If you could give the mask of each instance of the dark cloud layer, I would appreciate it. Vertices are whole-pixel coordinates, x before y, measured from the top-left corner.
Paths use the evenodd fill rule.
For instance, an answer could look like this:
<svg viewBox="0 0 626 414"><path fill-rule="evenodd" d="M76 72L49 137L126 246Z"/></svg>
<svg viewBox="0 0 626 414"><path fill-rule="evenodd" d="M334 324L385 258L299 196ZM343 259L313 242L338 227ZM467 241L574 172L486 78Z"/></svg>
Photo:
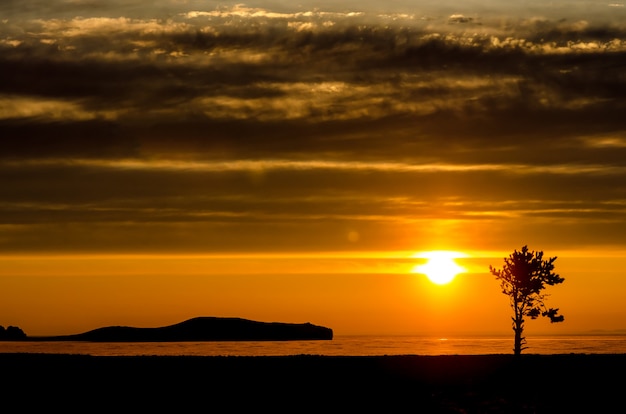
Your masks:
<svg viewBox="0 0 626 414"><path fill-rule="evenodd" d="M566 244L621 245L626 213L626 27L616 18L625 8L613 7L606 20L586 20L584 14L508 16L489 13L433 15L410 11L391 13L333 8L326 11L276 5L273 10L250 6L202 6L197 2L159 2L159 8L145 9L140 1L106 6L101 2L50 2L45 10L10 2L3 4L8 17L0 22L0 246L4 251L53 250L164 250L205 251L307 249L359 249L406 248L431 234L442 219L475 230L485 247L499 244L516 231L524 237L552 243L566 234Z"/></svg>

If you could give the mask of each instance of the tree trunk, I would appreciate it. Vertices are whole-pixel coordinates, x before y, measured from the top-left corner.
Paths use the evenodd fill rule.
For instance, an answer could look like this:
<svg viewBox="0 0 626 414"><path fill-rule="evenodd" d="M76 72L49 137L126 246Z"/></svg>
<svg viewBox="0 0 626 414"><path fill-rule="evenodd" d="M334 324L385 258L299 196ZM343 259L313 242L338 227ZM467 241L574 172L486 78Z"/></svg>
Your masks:
<svg viewBox="0 0 626 414"><path fill-rule="evenodd" d="M523 328L523 324L524 320L520 317L519 317L514 320L514 324L513 329L515 334L514 353L516 355L520 355L522 351L523 347L524 338L522 336Z"/></svg>

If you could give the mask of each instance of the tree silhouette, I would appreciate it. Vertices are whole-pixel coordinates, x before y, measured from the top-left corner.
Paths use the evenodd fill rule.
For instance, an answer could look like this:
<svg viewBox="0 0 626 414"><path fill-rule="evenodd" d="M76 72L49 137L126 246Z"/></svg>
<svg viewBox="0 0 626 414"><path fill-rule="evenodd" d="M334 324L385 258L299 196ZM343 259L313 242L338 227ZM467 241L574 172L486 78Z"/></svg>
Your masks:
<svg viewBox="0 0 626 414"><path fill-rule="evenodd" d="M509 257L504 259L505 264L502 269L496 269L490 265L489 268L491 272L501 283L502 292L510 298L510 304L514 311L513 322L513 328L515 335L514 354L519 355L525 347L526 341L522 335L526 316L535 319L541 316L548 317L552 323L564 321L564 317L558 314L559 309L547 308L544 303L546 295L541 292L548 286L562 283L565 279L553 272L555 257L543 260L543 251L530 251L526 245L519 251L515 250Z"/></svg>

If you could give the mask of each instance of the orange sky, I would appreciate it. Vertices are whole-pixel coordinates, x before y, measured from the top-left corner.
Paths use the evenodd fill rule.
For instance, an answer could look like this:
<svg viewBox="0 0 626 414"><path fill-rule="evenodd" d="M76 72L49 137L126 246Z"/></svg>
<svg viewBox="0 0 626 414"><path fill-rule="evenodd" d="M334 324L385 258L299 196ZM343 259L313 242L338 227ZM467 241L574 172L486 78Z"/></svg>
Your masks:
<svg viewBox="0 0 626 414"><path fill-rule="evenodd" d="M550 289L549 305L560 308L566 322L528 321L527 335L626 330L626 122L626 6L582 0L564 4L534 0L518 3L490 0L470 2L400 0L389 3L368 1L300 2L258 0L244 4L208 0L104 1L33 0L0 4L0 326L17 325L30 335L73 333L106 325L161 326L197 316L233 316L268 321L309 322L331 327L339 334L510 334L510 304L487 269L524 245L560 258L554 264L566 282ZM415 252L452 249L470 255L457 261L471 269L449 285L437 286L410 270L418 263Z"/></svg>
<svg viewBox="0 0 626 414"><path fill-rule="evenodd" d="M449 284L440 286L432 283L423 275L409 272L415 264L424 262L405 252L396 254L360 255L242 256L211 257L207 256L18 256L1 258L0 314L33 335L77 333L104 325L157 326L178 322L196 316L234 316L266 321L309 322L332 327L336 334L432 334L438 335L509 334L511 313L507 297L500 293L498 283L488 272L489 263L500 268L503 257L475 257L456 260L469 270ZM559 307L567 319L563 324L551 324L544 320L528 321L527 334L591 333L595 330L613 331L625 328L626 309L623 305L626 295L622 283L626 260L621 256L608 258L594 257L581 258L578 254L558 257L555 270L567 281L550 289L549 306Z"/></svg>

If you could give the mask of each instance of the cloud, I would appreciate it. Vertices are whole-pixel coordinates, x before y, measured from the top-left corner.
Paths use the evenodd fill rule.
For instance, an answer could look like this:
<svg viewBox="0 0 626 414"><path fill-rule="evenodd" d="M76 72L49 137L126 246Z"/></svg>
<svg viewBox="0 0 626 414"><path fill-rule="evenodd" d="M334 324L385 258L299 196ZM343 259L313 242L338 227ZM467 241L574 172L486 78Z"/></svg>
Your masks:
<svg viewBox="0 0 626 414"><path fill-rule="evenodd" d="M473 22L474 19L471 17L467 17L461 14L452 14L448 19L449 23L455 24L464 23L469 23Z"/></svg>
<svg viewBox="0 0 626 414"><path fill-rule="evenodd" d="M97 118L98 114L85 110L79 103L63 100L32 98L21 96L4 96L0 95L0 120L5 119L11 119L34 118L48 121L52 120L79 121Z"/></svg>
<svg viewBox="0 0 626 414"><path fill-rule="evenodd" d="M524 37L525 31L504 35L430 32L418 27L370 25L358 26L346 21L312 30L310 25L274 23L258 26L252 21L268 14L256 9L235 8L226 14L245 12L236 26L222 20L224 12L205 12L216 18L216 22L195 25L170 20L117 18L81 18L26 21L30 34L4 39L5 57L2 63L9 71L5 93L46 95L44 99L64 99L69 93L84 98L85 111L102 112L114 117L169 116L200 114L213 118L256 118L263 121L287 118L323 121L406 115L422 116L442 111L493 113L494 109L510 110L517 103L536 107L582 109L615 104L615 86L623 87L619 73L606 73L602 82L593 75L602 69L596 66L596 55L601 52L610 66L617 67L623 62L626 45L622 30L593 30L587 26L578 27L570 34L558 24L545 28L541 39ZM33 84L30 78L41 72L51 73L50 82ZM317 92L326 85L343 85L332 95ZM585 83L585 97L576 96L573 82ZM459 87L463 84L483 85L479 88ZM294 15L312 18L307 12ZM293 16L281 14L282 21Z"/></svg>
<svg viewBox="0 0 626 414"><path fill-rule="evenodd" d="M317 18L334 18L339 19L364 16L364 12L348 12L344 13L319 11L319 10L292 13L274 12L261 8L256 8L248 7L243 4L238 4L231 7L221 7L216 10L210 11L191 11L182 13L182 16L189 19L193 19L201 17L206 17L229 18L235 17L249 19L260 19L258 18L287 20Z"/></svg>
<svg viewBox="0 0 626 414"><path fill-rule="evenodd" d="M318 9L282 4L271 11L256 4L227 7L217 3L161 1L148 9L143 2L41 2L44 12L16 4L0 25L0 146L0 213L5 227L4 249L164 249L173 242L183 249L292 248L296 239L303 248L372 248L382 240L392 239L395 247L429 235L437 219L470 226L480 235L511 227L525 236L548 226L570 235L578 225L586 231L595 223L616 241L624 218L624 140L626 25L612 19L600 23L594 16L508 15L451 6L434 13L408 9L381 13L368 6ZM62 229L67 229L63 240L49 238Z"/></svg>
<svg viewBox="0 0 626 414"><path fill-rule="evenodd" d="M277 170L284 171L312 171L317 170L332 171L412 173L439 173L504 172L508 174L533 175L622 175L626 173L626 166L612 166L597 164L526 165L516 164L466 164L378 162L311 160L288 160L272 159L250 160L205 161L157 160L125 159L104 160L94 159L73 159L51 159L10 161L0 162L0 167L11 168L46 168L50 167L89 168L130 171L211 172L260 172Z"/></svg>
<svg viewBox="0 0 626 414"><path fill-rule="evenodd" d="M584 144L590 147L595 148L615 148L617 149L622 148L626 148L626 136L596 136L594 137L585 137L581 138Z"/></svg>

